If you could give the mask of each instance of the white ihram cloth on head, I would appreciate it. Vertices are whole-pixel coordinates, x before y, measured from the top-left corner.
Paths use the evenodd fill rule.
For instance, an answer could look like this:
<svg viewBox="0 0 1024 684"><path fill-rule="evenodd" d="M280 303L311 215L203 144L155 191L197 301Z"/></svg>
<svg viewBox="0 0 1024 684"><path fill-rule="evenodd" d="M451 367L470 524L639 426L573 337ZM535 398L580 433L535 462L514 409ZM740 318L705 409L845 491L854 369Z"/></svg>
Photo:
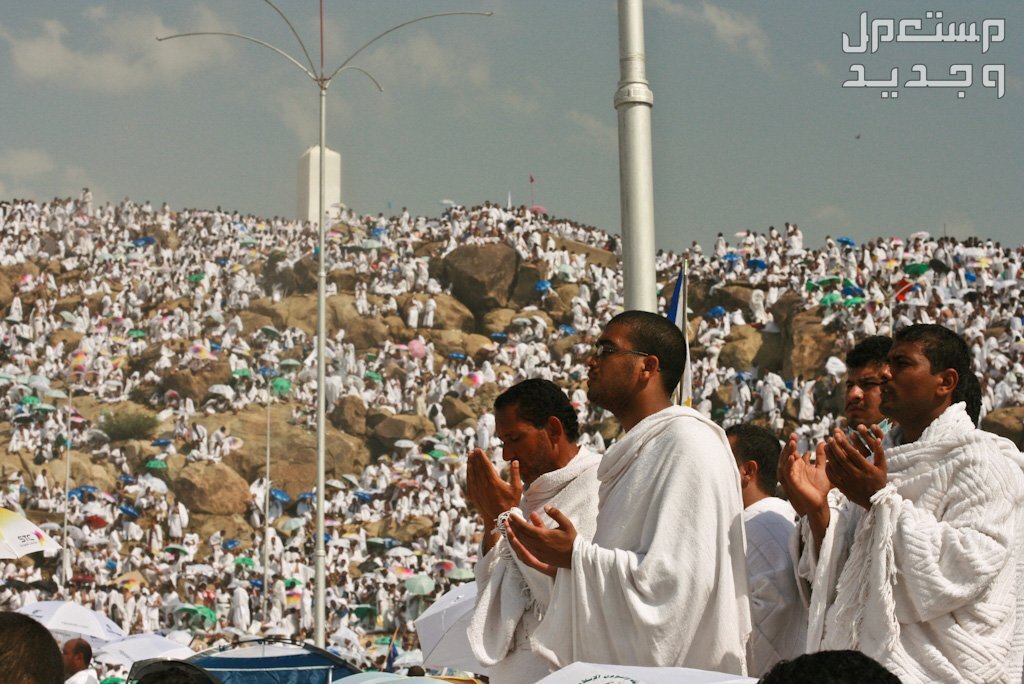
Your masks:
<svg viewBox="0 0 1024 684"><path fill-rule="evenodd" d="M544 648L561 667L575 661L648 666L676 666L745 674L745 645L750 629L739 475L723 430L694 409L673 405L645 418L605 452L599 469L600 489L597 528L592 542L578 536L573 547L572 568L558 570L546 617L534 636L535 648Z"/></svg>
<svg viewBox="0 0 1024 684"><path fill-rule="evenodd" d="M867 511L834 491L829 525L817 556L806 519L801 521L803 548L797 575L811 582L807 649L857 649L876 659L908 684L941 681L974 682L1021 682L1024 648L1024 458L1010 441L975 428L965 410L964 402L950 406L914 442L887 448L888 484L872 497L872 507ZM901 431L897 428L890 435L893 444L900 443Z"/></svg>
<svg viewBox="0 0 1024 684"><path fill-rule="evenodd" d="M497 684L520 682L531 684L557 669L557 665L536 652L530 647L530 638L545 614L554 579L520 562L505 539L501 538L475 568L478 589L477 601L467 634L475 656L487 670L491 681ZM602 457L582 446L576 456L564 467L538 477L523 495L521 506L524 515L542 511L545 505L554 505L573 522L578 534L589 540L593 535L596 522L598 486L597 470ZM549 526L554 527L554 521L542 514Z"/></svg>

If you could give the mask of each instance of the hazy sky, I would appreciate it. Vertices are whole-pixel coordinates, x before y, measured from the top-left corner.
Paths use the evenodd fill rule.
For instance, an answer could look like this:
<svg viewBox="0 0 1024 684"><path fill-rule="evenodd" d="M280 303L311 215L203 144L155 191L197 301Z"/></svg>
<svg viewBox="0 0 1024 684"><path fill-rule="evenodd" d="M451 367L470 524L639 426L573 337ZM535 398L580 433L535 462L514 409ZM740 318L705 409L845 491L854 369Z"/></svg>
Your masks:
<svg viewBox="0 0 1024 684"><path fill-rule="evenodd" d="M870 2L647 0L645 9L648 76L654 95L653 124L656 221L659 247L679 249L695 238L707 243L716 234L797 222L814 245L827 234L865 238L924 230L1022 243L1024 207L1024 106L1024 4L1017 0L977 2ZM0 197L75 195L87 184L101 202L129 197L178 207L225 207L262 215L296 215L297 157L317 140L317 88L294 65L260 46L232 38L198 37L158 43L154 36L198 30L241 32L271 43L305 61L296 40L273 10L260 0L75 2L5 2L0 13ZM542 204L552 213L617 232L619 208L616 114L611 104L618 78L617 6L609 0L506 0L462 1L327 0L324 50L329 71L372 35L424 13L493 10L492 18L462 17L428 20L387 36L354 61L382 82L383 95L358 71L337 77L328 94L327 144L343 154L343 200L362 213L402 210L437 216L446 197L468 205L490 200ZM875 54L843 54L842 33L858 37L861 11L873 18L921 18L928 33L930 10L945 10L944 22L1005 18L1005 36L984 54L979 44L884 43ZM864 64L867 79L884 78L897 66L901 83L913 77L912 64L926 64L930 80L950 80L949 67L957 63L973 64L974 82L961 100L952 88L900 88L898 99L882 99L880 88L844 88L852 64ZM318 1L279 0L319 64ZM985 64L1005 64L1005 95L981 84Z"/></svg>

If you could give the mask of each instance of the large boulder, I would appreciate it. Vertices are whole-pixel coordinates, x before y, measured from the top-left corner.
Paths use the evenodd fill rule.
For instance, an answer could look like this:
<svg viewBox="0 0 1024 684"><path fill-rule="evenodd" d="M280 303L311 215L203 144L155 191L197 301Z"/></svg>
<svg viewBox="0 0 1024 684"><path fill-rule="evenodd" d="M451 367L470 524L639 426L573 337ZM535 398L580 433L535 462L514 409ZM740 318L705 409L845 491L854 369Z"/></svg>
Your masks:
<svg viewBox="0 0 1024 684"><path fill-rule="evenodd" d="M588 264L597 264L607 268L616 269L619 263L619 258L613 253L605 249L592 246L566 238L556 237L555 241L557 249L564 249L571 254L582 254L586 256Z"/></svg>
<svg viewBox="0 0 1024 684"><path fill-rule="evenodd" d="M415 441L434 433L435 427L431 421L423 416L413 415L393 415L386 418L376 425L372 432L369 443L375 453L388 453L394 449L395 442L405 439Z"/></svg>
<svg viewBox="0 0 1024 684"><path fill-rule="evenodd" d="M751 369L763 343L761 333L750 325L734 326L727 337L720 353L719 364L725 367L732 367L738 370L747 371Z"/></svg>
<svg viewBox="0 0 1024 684"><path fill-rule="evenodd" d="M477 417L474 412L467 403L456 397L448 395L444 397L442 401L442 411L448 426L453 427L457 426L464 421L469 420L475 422Z"/></svg>
<svg viewBox="0 0 1024 684"><path fill-rule="evenodd" d="M982 420L981 425L982 429L1007 438L1013 441L1019 449L1024 449L1024 406L1016 406L997 409L987 414Z"/></svg>
<svg viewBox="0 0 1024 684"><path fill-rule="evenodd" d="M784 351L782 370L783 377L804 379L815 378L824 373L825 363L829 357L838 353L837 344L837 335L824 329L821 314L816 310L804 310L801 294L787 291L772 307L773 319L780 329Z"/></svg>
<svg viewBox="0 0 1024 684"><path fill-rule="evenodd" d="M483 333L489 335L496 332L503 332L507 331L511 324L512 320L518 316L517 312L513 309L505 308L498 308L487 312L483 317L481 321L481 329Z"/></svg>
<svg viewBox="0 0 1024 684"><path fill-rule="evenodd" d="M509 301L509 305L519 308L529 305L539 305L542 299L542 295L536 288L538 283L549 279L547 266L543 263L531 261L520 263L516 276Z"/></svg>
<svg viewBox="0 0 1024 684"><path fill-rule="evenodd" d="M191 511L219 515L244 514L251 498L247 482L234 470L223 463L189 463L178 475L173 484L174 491L178 499Z"/></svg>
<svg viewBox="0 0 1024 684"><path fill-rule="evenodd" d="M475 317L480 318L490 309L507 306L518 269L520 259L517 252L510 246L499 243L464 245L456 249L443 259L441 274L444 282L450 285L452 294L472 311Z"/></svg>
<svg viewBox="0 0 1024 684"><path fill-rule="evenodd" d="M222 359L211 363L207 369L195 372L187 369L170 372L163 376L160 385L160 390L164 392L171 390L176 391L181 397L190 397L197 403L206 399L209 394L209 388L214 384L228 384L231 378L228 362Z"/></svg>
<svg viewBox="0 0 1024 684"><path fill-rule="evenodd" d="M330 423L338 429L348 434L356 436L363 436L367 428L367 407L362 398L354 395L347 394L339 397L329 416Z"/></svg>

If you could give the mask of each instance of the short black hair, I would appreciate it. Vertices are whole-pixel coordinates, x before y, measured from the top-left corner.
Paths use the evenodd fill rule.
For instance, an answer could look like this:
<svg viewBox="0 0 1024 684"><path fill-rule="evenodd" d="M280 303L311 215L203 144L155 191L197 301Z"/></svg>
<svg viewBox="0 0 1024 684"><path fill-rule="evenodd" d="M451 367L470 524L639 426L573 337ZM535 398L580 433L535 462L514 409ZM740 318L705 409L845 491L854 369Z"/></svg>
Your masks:
<svg viewBox="0 0 1024 684"><path fill-rule="evenodd" d="M89 666L92 660L93 654L91 645L83 639L76 639L71 642L72 652L75 655L82 655L85 666Z"/></svg>
<svg viewBox="0 0 1024 684"><path fill-rule="evenodd" d="M621 313L612 318L606 326L621 325L629 329L628 337L635 350L658 358L661 375L662 386L667 395L671 395L681 380L687 361L687 346L685 337L682 331L666 317L645 311L629 310Z"/></svg>
<svg viewBox="0 0 1024 684"><path fill-rule="evenodd" d="M9 684L62 684L65 680L62 653L54 638L44 626L29 616L14 612L0 612L0 661L3 665L3 681Z"/></svg>
<svg viewBox="0 0 1024 684"><path fill-rule="evenodd" d="M934 324L916 324L901 329L895 334L894 343L911 342L918 342L930 365L930 372L934 374L950 369L956 370L959 379L951 398L951 403L965 402L968 414L977 427L980 417L982 393L979 381L972 368L972 358L970 348L962 337L948 328Z"/></svg>
<svg viewBox="0 0 1024 684"><path fill-rule="evenodd" d="M580 435L577 415L564 391L553 382L539 378L525 380L507 389L495 399L494 405L495 411L512 406L516 406L519 418L537 428L543 428L551 416L559 420L569 441L575 444Z"/></svg>
<svg viewBox="0 0 1024 684"><path fill-rule="evenodd" d="M864 368L870 365L883 364L888 363L888 355L893 343L892 337L881 335L874 335L866 338L853 347L846 356L846 367L851 370Z"/></svg>
<svg viewBox="0 0 1024 684"><path fill-rule="evenodd" d="M777 486L777 468L782 446L778 437L768 429L752 424L736 424L726 430L727 437L735 438L735 443L732 448L734 455L738 462L755 461L758 466L758 488L769 494L773 494Z"/></svg>
<svg viewBox="0 0 1024 684"><path fill-rule="evenodd" d="M823 651L802 655L792 660L783 660L778 663L758 681L758 684L900 684L900 679L877 661L861 652L852 650Z"/></svg>

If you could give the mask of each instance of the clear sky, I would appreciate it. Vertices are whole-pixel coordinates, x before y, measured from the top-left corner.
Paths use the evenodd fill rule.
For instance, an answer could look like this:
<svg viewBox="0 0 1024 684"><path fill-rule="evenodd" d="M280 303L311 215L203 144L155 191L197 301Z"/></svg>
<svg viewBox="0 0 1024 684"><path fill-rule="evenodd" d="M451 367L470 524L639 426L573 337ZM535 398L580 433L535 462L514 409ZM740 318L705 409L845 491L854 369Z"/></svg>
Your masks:
<svg viewBox="0 0 1024 684"><path fill-rule="evenodd" d="M653 125L657 245L679 249L695 238L707 244L717 234L797 222L814 245L828 233L860 239L921 231L989 237L1018 245L1024 240L1024 4L1018 0L975 2L647 0L645 12L648 77L654 94ZM37 2L3 1L0 19L0 198L72 196L88 185L100 201L130 198L181 207L222 207L263 215L296 215L298 157L317 140L317 89L297 68L268 50L235 38L200 37L157 43L155 36L187 31L235 31L270 42L305 61L293 35L270 7L259 0L149 0ZM617 232L619 223L616 115L611 103L618 79L617 4L608 0L326 0L325 54L330 71L373 34L426 13L492 10L495 16L433 19L390 34L354 61L381 81L383 95L358 71L338 76L328 94L327 144L343 154L343 201L363 213L410 211L437 216L444 198L470 205L489 200L541 204L554 214ZM1005 35L983 54L980 43L883 43L875 54L844 54L842 33L859 41L860 18L921 18L924 33L935 33L931 10L945 11L942 23L1005 18ZM950 80L949 67L959 62L973 65L974 83L960 100L956 88L900 88L898 99L882 99L880 88L842 88L853 64L864 64L867 79L881 79L897 66L901 83L916 77L910 67L925 63L930 81ZM318 1L279 0L319 64ZM985 64L1005 64L1004 96L981 84Z"/></svg>

